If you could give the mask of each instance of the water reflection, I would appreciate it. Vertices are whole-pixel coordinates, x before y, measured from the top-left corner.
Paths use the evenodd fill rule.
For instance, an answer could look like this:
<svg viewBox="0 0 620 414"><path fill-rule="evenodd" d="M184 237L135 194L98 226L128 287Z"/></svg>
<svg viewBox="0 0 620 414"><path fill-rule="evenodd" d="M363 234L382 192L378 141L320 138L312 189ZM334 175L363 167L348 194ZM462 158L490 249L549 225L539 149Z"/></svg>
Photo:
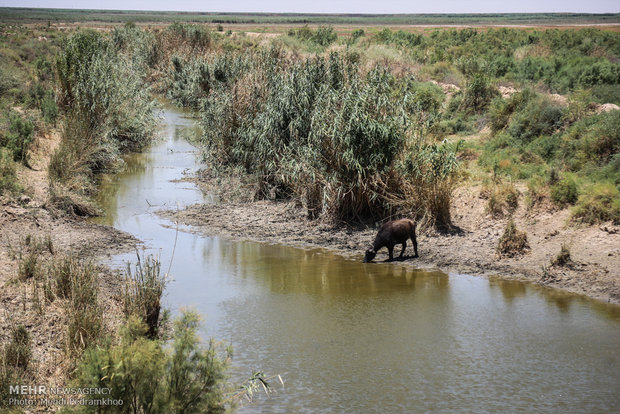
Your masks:
<svg viewBox="0 0 620 414"><path fill-rule="evenodd" d="M389 266L378 264L363 264L349 260L322 250L283 249L282 246L246 242L221 244L217 250L220 256L220 260L236 270L239 277L246 279L251 278L275 293L301 293L326 296L372 296L397 291L403 293L421 286L431 285L444 292L448 287L448 278L444 273L418 271L397 265ZM214 245L209 243L205 248L205 255L208 261L213 253Z"/></svg>

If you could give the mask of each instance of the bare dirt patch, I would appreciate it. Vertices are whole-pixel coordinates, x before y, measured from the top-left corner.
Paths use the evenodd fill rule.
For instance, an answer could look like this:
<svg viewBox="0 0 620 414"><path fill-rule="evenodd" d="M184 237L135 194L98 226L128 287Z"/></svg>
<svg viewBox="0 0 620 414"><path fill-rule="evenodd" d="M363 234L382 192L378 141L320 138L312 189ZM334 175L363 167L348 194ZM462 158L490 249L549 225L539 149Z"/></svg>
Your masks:
<svg viewBox="0 0 620 414"><path fill-rule="evenodd" d="M438 269L448 272L479 275L497 275L503 278L528 281L581 294L607 302L620 304L620 227L609 225L582 227L567 224L571 211L528 210L520 203L513 216L517 229L526 232L530 248L525 254L514 257L499 257L495 250L509 218L495 219L486 212L486 200L480 199L480 187L461 187L455 193L452 208L453 221L458 230L451 233L440 233L431 229L418 236L420 258L408 258L404 263L416 268ZM303 248L326 248L354 260L362 260L364 251L372 241L376 233L376 228L354 227L307 219L305 211L291 203L264 201L220 203L191 206L179 212L161 211L160 215L192 227L192 231L224 238L281 244ZM570 266L551 265L560 252L562 245L569 246L572 262ZM387 260L387 250L380 251L375 261ZM206 188L212 188L212 184L206 183Z"/></svg>

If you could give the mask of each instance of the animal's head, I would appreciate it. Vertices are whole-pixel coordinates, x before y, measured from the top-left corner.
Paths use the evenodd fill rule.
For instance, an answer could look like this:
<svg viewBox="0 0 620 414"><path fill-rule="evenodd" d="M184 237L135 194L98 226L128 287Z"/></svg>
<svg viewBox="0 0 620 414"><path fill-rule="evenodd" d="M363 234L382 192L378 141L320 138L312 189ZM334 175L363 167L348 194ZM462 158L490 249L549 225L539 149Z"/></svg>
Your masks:
<svg viewBox="0 0 620 414"><path fill-rule="evenodd" d="M363 262L366 263L371 261L375 258L376 254L376 252L372 247L365 251L365 257Z"/></svg>

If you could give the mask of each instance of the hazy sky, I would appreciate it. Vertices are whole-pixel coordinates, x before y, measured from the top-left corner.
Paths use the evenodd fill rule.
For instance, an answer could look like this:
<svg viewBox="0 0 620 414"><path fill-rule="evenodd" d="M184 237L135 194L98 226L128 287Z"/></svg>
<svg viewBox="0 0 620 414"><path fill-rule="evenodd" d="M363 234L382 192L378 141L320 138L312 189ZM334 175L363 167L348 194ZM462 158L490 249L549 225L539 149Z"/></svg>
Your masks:
<svg viewBox="0 0 620 414"><path fill-rule="evenodd" d="M310 1L262 0L255 1L247 0L211 1L205 0L9 0L0 0L0 6L9 7L34 7L57 8L149 10L169 10L231 12L291 12L314 13L468 13L511 12L589 12L593 13L610 12L620 12L620 0L530 0L512 1L490 0L427 0L423 1L389 0L314 0Z"/></svg>

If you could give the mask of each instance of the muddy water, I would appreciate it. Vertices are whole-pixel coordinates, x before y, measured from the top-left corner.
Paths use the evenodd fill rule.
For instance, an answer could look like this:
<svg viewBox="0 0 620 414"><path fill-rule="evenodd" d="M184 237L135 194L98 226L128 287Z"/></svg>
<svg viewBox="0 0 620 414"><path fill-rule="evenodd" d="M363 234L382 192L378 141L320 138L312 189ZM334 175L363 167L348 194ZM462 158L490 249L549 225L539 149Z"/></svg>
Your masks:
<svg viewBox="0 0 620 414"><path fill-rule="evenodd" d="M235 351L233 377L242 379L258 369L270 374L281 374L286 383L270 397L240 408L244 412L547 412L617 412L620 402L620 308L536 286L496 279L410 270L396 264L362 264L319 250L308 251L274 245L229 241L176 230L174 224L153 213L162 208L177 208L197 202L207 202L193 184L179 180L198 167L193 147L182 138L191 130L192 122L170 108L164 112L166 129L163 138L146 153L128 158L126 172L110 177L102 186L101 196L108 215L100 221L131 233L144 241L149 250L160 256L166 270L177 240L165 302L170 309L195 308L205 319L204 334L232 344ZM130 255L112 258L115 263L134 258Z"/></svg>

